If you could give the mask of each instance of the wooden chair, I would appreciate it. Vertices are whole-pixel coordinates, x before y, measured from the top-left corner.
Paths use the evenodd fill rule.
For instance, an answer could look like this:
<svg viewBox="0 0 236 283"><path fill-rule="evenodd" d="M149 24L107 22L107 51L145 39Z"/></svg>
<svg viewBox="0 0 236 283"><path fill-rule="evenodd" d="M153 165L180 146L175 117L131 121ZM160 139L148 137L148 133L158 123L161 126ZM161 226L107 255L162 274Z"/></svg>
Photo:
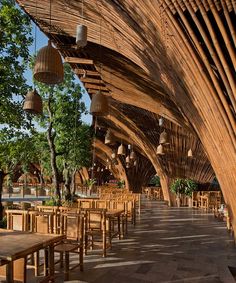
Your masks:
<svg viewBox="0 0 236 283"><path fill-rule="evenodd" d="M54 230L53 225L54 221L53 223L55 213L53 212L35 211L31 211L29 212L30 218L30 231L45 234L53 233ZM46 260L45 262L47 250L44 250L44 263L40 265L40 261L39 252L34 253L34 260L35 276L39 276L40 272L40 266L44 266L44 275L46 275Z"/></svg>
<svg viewBox="0 0 236 283"><path fill-rule="evenodd" d="M69 271L70 271L79 266L80 266L80 271L83 271L83 259L84 237L84 216L79 214L71 213L64 215L65 221L65 225L63 233L66 235L66 238L67 239L55 246L54 251L60 253L60 266L64 268L65 280L69 280ZM78 253L79 255L79 264L77 264L70 268L69 264L70 260L69 259L69 254L71 253ZM63 258L65 258L65 261L63 265L63 262ZM65 257L62 256L65 255Z"/></svg>
<svg viewBox="0 0 236 283"><path fill-rule="evenodd" d="M125 201L119 200L115 201L114 199L110 204L110 210L121 210L125 211L121 214L120 222L121 220L122 232L122 237L128 234L128 218L126 209L126 205ZM115 220L116 222L116 219Z"/></svg>
<svg viewBox="0 0 236 283"><path fill-rule="evenodd" d="M106 251L108 247L111 247L111 240L109 231L109 227L107 224L106 214L106 210L102 209L86 209L85 212L85 254L87 254L88 247L93 249L95 245L95 243L102 243L103 257L106 257ZM108 239L108 244L107 241L107 237Z"/></svg>
<svg viewBox="0 0 236 283"><path fill-rule="evenodd" d="M28 210L16 210L10 209L12 210L6 210L7 220L7 229L9 229L17 231L28 231L29 229L29 214Z"/></svg>

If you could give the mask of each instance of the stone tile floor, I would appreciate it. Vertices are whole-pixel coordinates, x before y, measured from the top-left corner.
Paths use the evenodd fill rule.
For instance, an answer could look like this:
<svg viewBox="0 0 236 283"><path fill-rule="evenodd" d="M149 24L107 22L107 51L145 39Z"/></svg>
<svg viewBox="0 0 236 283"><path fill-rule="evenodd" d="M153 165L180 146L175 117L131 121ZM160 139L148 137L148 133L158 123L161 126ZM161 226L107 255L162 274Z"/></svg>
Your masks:
<svg viewBox="0 0 236 283"><path fill-rule="evenodd" d="M71 275L72 282L107 283L147 283L151 282L159 283L176 282L180 283L185 282L218 283L222 282L227 283L235 282L227 266L236 266L236 251L232 237L228 233L226 229L225 223L217 221L212 214L208 214L203 211L187 208L170 208L166 206L161 202L144 200L142 204L141 216L137 218L137 223L135 227L129 226L129 234L127 239L114 241L112 250L110 250L106 259L96 255L92 254L85 259L85 271L82 273L78 272Z"/></svg>
<svg viewBox="0 0 236 283"><path fill-rule="evenodd" d="M235 282L234 278L229 270L228 266L236 267L236 251L232 236L229 235L226 229L225 223L217 221L212 214L208 214L203 211L189 208L170 208L161 203L163 202L143 200L142 205L141 215L137 217L137 223L135 227L129 224L129 235L123 240L114 239L112 250L109 250L107 258L101 258L101 252L92 251L89 255L85 257L85 269L83 273L76 269L70 273L70 283L92 283L167 283L171 282L180 283L231 283ZM58 272L56 282L64 282L61 272ZM71 256L71 261L76 261L76 257Z"/></svg>

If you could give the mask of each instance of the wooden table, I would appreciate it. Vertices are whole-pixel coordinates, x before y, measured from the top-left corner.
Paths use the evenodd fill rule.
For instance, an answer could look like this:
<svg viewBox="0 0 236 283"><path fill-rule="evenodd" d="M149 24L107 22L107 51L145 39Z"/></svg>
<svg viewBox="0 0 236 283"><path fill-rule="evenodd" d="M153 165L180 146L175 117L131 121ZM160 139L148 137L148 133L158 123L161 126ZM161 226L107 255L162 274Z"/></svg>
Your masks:
<svg viewBox="0 0 236 283"><path fill-rule="evenodd" d="M26 260L27 255L31 254L40 250L41 249L46 249L48 255L45 260L48 279L54 282L54 244L64 239L65 237L64 235L60 235L44 234L16 231L8 230L4 229L0 229L0 260L7 260L6 269L6 281L9 283L13 283L13 261L23 257ZM26 283L26 277L25 280Z"/></svg>

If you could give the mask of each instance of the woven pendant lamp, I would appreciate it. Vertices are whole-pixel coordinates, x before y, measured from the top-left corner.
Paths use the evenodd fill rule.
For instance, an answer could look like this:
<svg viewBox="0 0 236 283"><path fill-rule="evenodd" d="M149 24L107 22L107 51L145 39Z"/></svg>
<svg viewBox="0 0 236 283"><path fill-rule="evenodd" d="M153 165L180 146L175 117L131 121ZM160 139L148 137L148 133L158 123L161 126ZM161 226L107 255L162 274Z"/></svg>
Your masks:
<svg viewBox="0 0 236 283"><path fill-rule="evenodd" d="M120 155L126 155L126 151L124 146L121 142L121 144L118 148L117 154Z"/></svg>
<svg viewBox="0 0 236 283"><path fill-rule="evenodd" d="M116 152L114 150L111 155L112 160L113 159L116 159Z"/></svg>
<svg viewBox="0 0 236 283"><path fill-rule="evenodd" d="M165 154L163 149L163 145L161 144L159 144L157 148L156 154L157 153L159 155L164 155Z"/></svg>
<svg viewBox="0 0 236 283"><path fill-rule="evenodd" d="M106 134L105 137L105 142L103 143L108 144L109 144L113 143L113 139L114 141L113 135L110 129L108 129Z"/></svg>
<svg viewBox="0 0 236 283"><path fill-rule="evenodd" d="M90 108L90 113L95 116L103 116L107 115L108 111L108 102L106 97L102 94L100 90L92 96L92 98Z"/></svg>
<svg viewBox="0 0 236 283"><path fill-rule="evenodd" d="M42 100L40 96L35 89L33 91L29 91L26 96L24 101L23 110L29 113L39 115L37 114L42 114L43 107L42 102Z"/></svg>
<svg viewBox="0 0 236 283"><path fill-rule="evenodd" d="M130 158L131 160L135 160L136 158L136 154L133 149L130 154Z"/></svg>
<svg viewBox="0 0 236 283"><path fill-rule="evenodd" d="M50 85L58 84L62 82L64 78L64 72L62 60L61 56L57 49L56 49L51 45L51 41L49 39L48 44L48 45L40 49L38 53L35 61L34 72L34 78L36 81Z"/></svg>
<svg viewBox="0 0 236 283"><path fill-rule="evenodd" d="M80 24L82 25L77 25L76 32L76 42L77 46L81 47L85 47L87 44L87 26Z"/></svg>
<svg viewBox="0 0 236 283"><path fill-rule="evenodd" d="M126 157L126 163L130 163L130 156L128 154Z"/></svg>
<svg viewBox="0 0 236 283"><path fill-rule="evenodd" d="M167 132L164 130L160 135L159 143L162 144L168 144L169 143L168 138Z"/></svg>
<svg viewBox="0 0 236 283"><path fill-rule="evenodd" d="M164 122L163 118L161 118L163 117L159 118L158 122L160 127L161 126L162 126Z"/></svg>
<svg viewBox="0 0 236 283"><path fill-rule="evenodd" d="M193 157L192 149L190 148L188 151L187 157L188 156L189 157Z"/></svg>

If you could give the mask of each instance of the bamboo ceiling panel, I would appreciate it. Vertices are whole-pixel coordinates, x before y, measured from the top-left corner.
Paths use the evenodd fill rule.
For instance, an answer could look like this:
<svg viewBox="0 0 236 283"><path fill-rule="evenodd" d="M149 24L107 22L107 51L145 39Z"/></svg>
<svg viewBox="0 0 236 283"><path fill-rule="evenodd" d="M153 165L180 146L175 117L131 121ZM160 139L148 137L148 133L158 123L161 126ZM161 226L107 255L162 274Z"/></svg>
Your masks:
<svg viewBox="0 0 236 283"><path fill-rule="evenodd" d="M135 0L126 0L122 1L110 0L84 0L84 18L81 17L82 1L52 0L52 26L49 28L49 0L38 1L36 10L34 0L18 0L18 2L40 27L60 48L61 54L65 57L76 57L93 60L94 65L70 64L75 69L85 69L99 72L103 83L108 91L109 98L118 101L120 105L125 104L141 108L160 115L189 131L199 137L223 190L225 200L231 205L232 213L236 216L236 191L235 187L236 177L236 80L235 72L236 66L236 34L235 30L236 14L236 0ZM154 158L154 137L145 138L145 131L146 121L134 121L131 106L126 116L112 117L113 123L117 124L132 135L137 131L139 139L132 137L154 165L164 170L170 170L168 163ZM82 50L75 49L75 34L76 26L83 22L88 28L88 45ZM180 153L178 143L182 148L185 141L180 142L181 130L171 128L178 133L173 146ZM131 129L125 128L124 118L127 117ZM207 160L205 165L198 163L198 168L207 168ZM208 172L200 178L210 176L210 166ZM120 113L113 108L114 115ZM195 169L200 173L203 169ZM196 147L200 143L196 140Z"/></svg>

